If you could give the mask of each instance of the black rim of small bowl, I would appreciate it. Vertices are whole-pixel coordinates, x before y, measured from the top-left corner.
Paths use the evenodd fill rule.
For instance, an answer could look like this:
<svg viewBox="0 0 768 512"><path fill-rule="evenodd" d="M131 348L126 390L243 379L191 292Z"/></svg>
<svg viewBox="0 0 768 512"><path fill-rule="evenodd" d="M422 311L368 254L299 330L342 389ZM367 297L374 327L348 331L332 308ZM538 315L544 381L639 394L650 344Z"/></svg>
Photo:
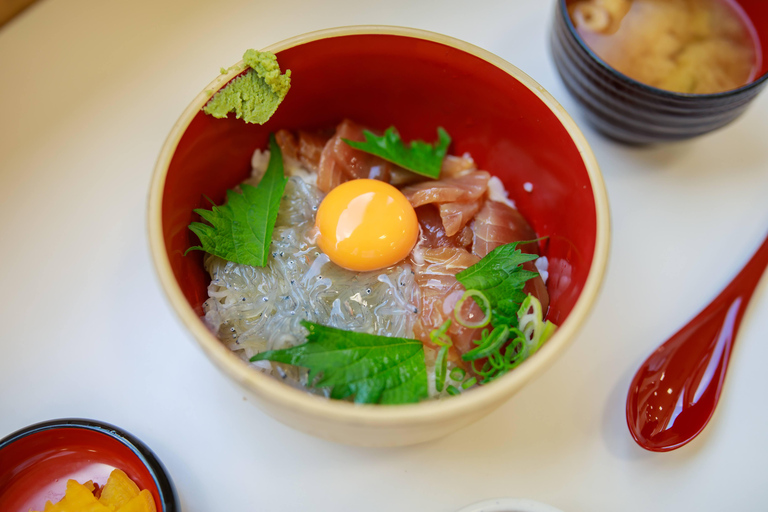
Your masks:
<svg viewBox="0 0 768 512"><path fill-rule="evenodd" d="M562 16L565 22L569 32L575 39L583 50L597 63L605 70L618 79L631 86L636 87L650 93L655 94L669 98L680 98L703 99L707 98L718 99L722 99L738 95L744 92L759 86L768 79L768 71L748 83L738 88L715 93L708 93L702 94L678 92L657 88L636 80L618 71L608 64L591 49L585 42L579 34L571 19L567 9L566 0L558 0L559 9L558 16Z"/></svg>
<svg viewBox="0 0 768 512"><path fill-rule="evenodd" d="M160 460L148 446L136 437L124 430L111 424L95 420L79 418L67 418L51 420L30 425L14 432L0 440L0 451L15 442L30 435L45 431L66 428L75 428L94 431L107 436L120 442L131 450L148 470L154 481L158 491L163 512L179 512L178 498L175 487L166 469Z"/></svg>

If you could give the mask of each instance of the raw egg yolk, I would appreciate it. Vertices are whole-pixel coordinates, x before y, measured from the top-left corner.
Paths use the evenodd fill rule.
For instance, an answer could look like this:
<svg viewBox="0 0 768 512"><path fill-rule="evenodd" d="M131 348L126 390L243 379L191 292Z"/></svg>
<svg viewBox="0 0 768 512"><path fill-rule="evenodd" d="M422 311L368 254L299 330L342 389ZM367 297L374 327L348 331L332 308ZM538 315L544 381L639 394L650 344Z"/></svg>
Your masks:
<svg viewBox="0 0 768 512"><path fill-rule="evenodd" d="M321 250L336 264L347 269L357 271L370 271L394 265L408 255L417 241L419 231L417 218L414 209L402 193L394 187L381 181L368 179L356 179L344 183L331 190L319 206L316 218L316 225L319 231L317 242Z"/></svg>

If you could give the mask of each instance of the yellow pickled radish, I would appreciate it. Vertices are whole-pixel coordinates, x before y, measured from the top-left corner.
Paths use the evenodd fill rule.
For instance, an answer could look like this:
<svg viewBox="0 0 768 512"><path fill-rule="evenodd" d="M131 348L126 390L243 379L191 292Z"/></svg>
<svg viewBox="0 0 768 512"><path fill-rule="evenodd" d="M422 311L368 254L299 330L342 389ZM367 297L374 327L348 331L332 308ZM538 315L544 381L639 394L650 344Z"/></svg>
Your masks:
<svg viewBox="0 0 768 512"><path fill-rule="evenodd" d="M106 506L98 502L94 495L88 488L74 480L68 480L65 495L63 499L50 507L46 504L45 512L114 512L114 508Z"/></svg>
<svg viewBox="0 0 768 512"><path fill-rule="evenodd" d="M94 492L98 489L92 480L81 484L74 480L68 480L65 495L58 503L46 502L42 512L157 512L153 496L149 490L140 491L137 485L121 470L115 468L110 475L106 483L101 489L100 498L96 499Z"/></svg>
<svg viewBox="0 0 768 512"><path fill-rule="evenodd" d="M116 469L111 472L106 484L102 489L101 496L98 501L104 505L112 505L116 510L139 495L139 488L122 470Z"/></svg>
<svg viewBox="0 0 768 512"><path fill-rule="evenodd" d="M145 489L140 492L139 494L117 510L116 512L156 512L156 509L154 499L151 493Z"/></svg>

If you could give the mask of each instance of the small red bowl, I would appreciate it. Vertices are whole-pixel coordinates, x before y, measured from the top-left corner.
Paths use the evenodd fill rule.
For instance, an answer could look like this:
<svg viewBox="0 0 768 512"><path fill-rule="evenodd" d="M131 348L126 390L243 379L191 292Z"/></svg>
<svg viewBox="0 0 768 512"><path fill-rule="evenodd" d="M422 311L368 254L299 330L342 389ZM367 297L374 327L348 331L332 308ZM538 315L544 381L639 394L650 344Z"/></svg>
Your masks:
<svg viewBox="0 0 768 512"><path fill-rule="evenodd" d="M0 512L28 512L32 510L42 510L47 499L56 503L64 496L67 480L74 479L81 483L90 480L101 485L105 484L112 469L121 469L141 488L152 492L157 510L161 512L178 512L180 508L174 484L158 457L139 439L113 425L88 419L60 419L35 424L14 432L0 441Z"/></svg>

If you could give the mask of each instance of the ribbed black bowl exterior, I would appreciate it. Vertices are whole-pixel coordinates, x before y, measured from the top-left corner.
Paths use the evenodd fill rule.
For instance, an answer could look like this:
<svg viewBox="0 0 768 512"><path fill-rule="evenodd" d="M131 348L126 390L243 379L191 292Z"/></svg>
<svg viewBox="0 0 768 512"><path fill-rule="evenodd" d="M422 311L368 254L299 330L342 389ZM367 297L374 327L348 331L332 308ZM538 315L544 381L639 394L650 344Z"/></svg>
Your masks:
<svg viewBox="0 0 768 512"><path fill-rule="evenodd" d="M556 67L567 89L585 108L588 121L597 129L613 139L632 144L646 144L686 139L712 131L724 126L740 115L751 101L767 84L768 74L738 89L716 94L688 94L671 92L648 86L629 78L610 67L588 48L577 33L569 17L564 0L558 0L551 36L551 49Z"/></svg>

